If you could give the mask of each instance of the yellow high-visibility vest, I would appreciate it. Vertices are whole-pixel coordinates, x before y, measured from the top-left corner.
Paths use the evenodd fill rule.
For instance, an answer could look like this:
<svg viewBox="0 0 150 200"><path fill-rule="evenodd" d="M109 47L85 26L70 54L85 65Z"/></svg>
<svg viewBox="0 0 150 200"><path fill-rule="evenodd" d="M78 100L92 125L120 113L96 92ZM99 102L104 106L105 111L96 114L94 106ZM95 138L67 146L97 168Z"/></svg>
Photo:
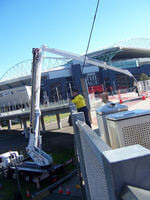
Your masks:
<svg viewBox="0 0 150 200"><path fill-rule="evenodd" d="M72 102L76 105L77 109L81 108L85 106L86 106L86 104L84 98L80 93L79 95L78 95L73 99L70 101Z"/></svg>

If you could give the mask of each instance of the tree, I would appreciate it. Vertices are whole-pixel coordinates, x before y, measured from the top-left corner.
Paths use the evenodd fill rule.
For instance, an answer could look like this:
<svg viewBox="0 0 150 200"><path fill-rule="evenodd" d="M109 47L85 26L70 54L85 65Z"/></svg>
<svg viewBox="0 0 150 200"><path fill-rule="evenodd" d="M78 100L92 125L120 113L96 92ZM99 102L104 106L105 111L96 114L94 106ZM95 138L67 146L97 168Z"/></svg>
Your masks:
<svg viewBox="0 0 150 200"><path fill-rule="evenodd" d="M142 81L147 80L149 80L150 78L147 74L143 73L142 73L140 77L141 82Z"/></svg>

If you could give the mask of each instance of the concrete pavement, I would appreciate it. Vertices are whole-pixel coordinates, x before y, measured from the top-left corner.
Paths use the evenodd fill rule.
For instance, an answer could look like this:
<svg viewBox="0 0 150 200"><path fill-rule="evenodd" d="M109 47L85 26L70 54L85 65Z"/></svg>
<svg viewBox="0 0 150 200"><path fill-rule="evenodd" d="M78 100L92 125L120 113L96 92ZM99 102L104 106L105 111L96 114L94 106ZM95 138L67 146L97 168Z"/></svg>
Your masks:
<svg viewBox="0 0 150 200"><path fill-rule="evenodd" d="M136 93L132 92L133 93L121 94L123 103L121 104L126 105L128 106L128 110L143 109L150 110L150 97L149 97L144 100L143 101L142 97L138 97ZM97 123L96 110L97 108L102 106L106 104L104 103L103 103L101 99L96 100L98 101L93 101L93 105L92 102L90 103L92 104L91 110L92 125L92 129L97 129L98 127ZM118 103L119 103L119 100L118 95L116 95L114 96L109 98L109 102Z"/></svg>

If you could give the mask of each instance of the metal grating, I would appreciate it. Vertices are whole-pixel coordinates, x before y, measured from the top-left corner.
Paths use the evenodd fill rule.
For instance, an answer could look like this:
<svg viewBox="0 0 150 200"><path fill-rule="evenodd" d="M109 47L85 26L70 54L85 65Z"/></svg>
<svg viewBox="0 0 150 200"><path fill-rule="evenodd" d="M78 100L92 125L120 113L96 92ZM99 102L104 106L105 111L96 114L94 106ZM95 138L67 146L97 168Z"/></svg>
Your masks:
<svg viewBox="0 0 150 200"><path fill-rule="evenodd" d="M111 142L111 146L113 149L136 144L139 144L146 148L150 149L150 115L143 115L143 116L131 118L130 117L122 120L110 120L108 117L107 121L109 132Z"/></svg>
<svg viewBox="0 0 150 200"><path fill-rule="evenodd" d="M108 189L106 184L106 180L103 165L103 163L100 150L98 153L96 145L92 145L93 142L90 137L89 139L89 133L82 131L80 126L80 131L79 131L82 149L83 157L84 157L85 167L89 189L90 195L90 199L93 200L99 200L100 198L102 199L109 200ZM99 138L95 133L96 139L100 139ZM92 135L93 137L95 136L93 135Z"/></svg>
<svg viewBox="0 0 150 200"><path fill-rule="evenodd" d="M120 140L122 144L122 145L126 146L130 145L139 144L149 149L150 149L150 122L144 122L146 123L141 123L130 126L124 127L122 127L122 134L120 136Z"/></svg>

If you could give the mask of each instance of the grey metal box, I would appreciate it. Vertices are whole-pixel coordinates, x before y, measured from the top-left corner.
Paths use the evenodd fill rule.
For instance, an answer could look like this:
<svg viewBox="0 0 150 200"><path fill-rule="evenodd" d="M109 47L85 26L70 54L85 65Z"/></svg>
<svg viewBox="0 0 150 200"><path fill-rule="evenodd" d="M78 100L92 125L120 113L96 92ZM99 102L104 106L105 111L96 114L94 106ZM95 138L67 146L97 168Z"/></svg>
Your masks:
<svg viewBox="0 0 150 200"><path fill-rule="evenodd" d="M108 103L103 106L96 109L96 113L97 119L99 130L99 136L103 136L102 137L109 146L110 146L110 140L107 126L106 117L108 115L113 113L122 112L128 110L128 107L126 105L122 105L118 103Z"/></svg>
<svg viewBox="0 0 150 200"><path fill-rule="evenodd" d="M113 149L131 145L138 144L139 144L149 149L150 149L150 110L144 110L136 109L138 110L127 111L119 113L112 114L107 116L106 118L107 122L109 135L110 139L111 146Z"/></svg>

